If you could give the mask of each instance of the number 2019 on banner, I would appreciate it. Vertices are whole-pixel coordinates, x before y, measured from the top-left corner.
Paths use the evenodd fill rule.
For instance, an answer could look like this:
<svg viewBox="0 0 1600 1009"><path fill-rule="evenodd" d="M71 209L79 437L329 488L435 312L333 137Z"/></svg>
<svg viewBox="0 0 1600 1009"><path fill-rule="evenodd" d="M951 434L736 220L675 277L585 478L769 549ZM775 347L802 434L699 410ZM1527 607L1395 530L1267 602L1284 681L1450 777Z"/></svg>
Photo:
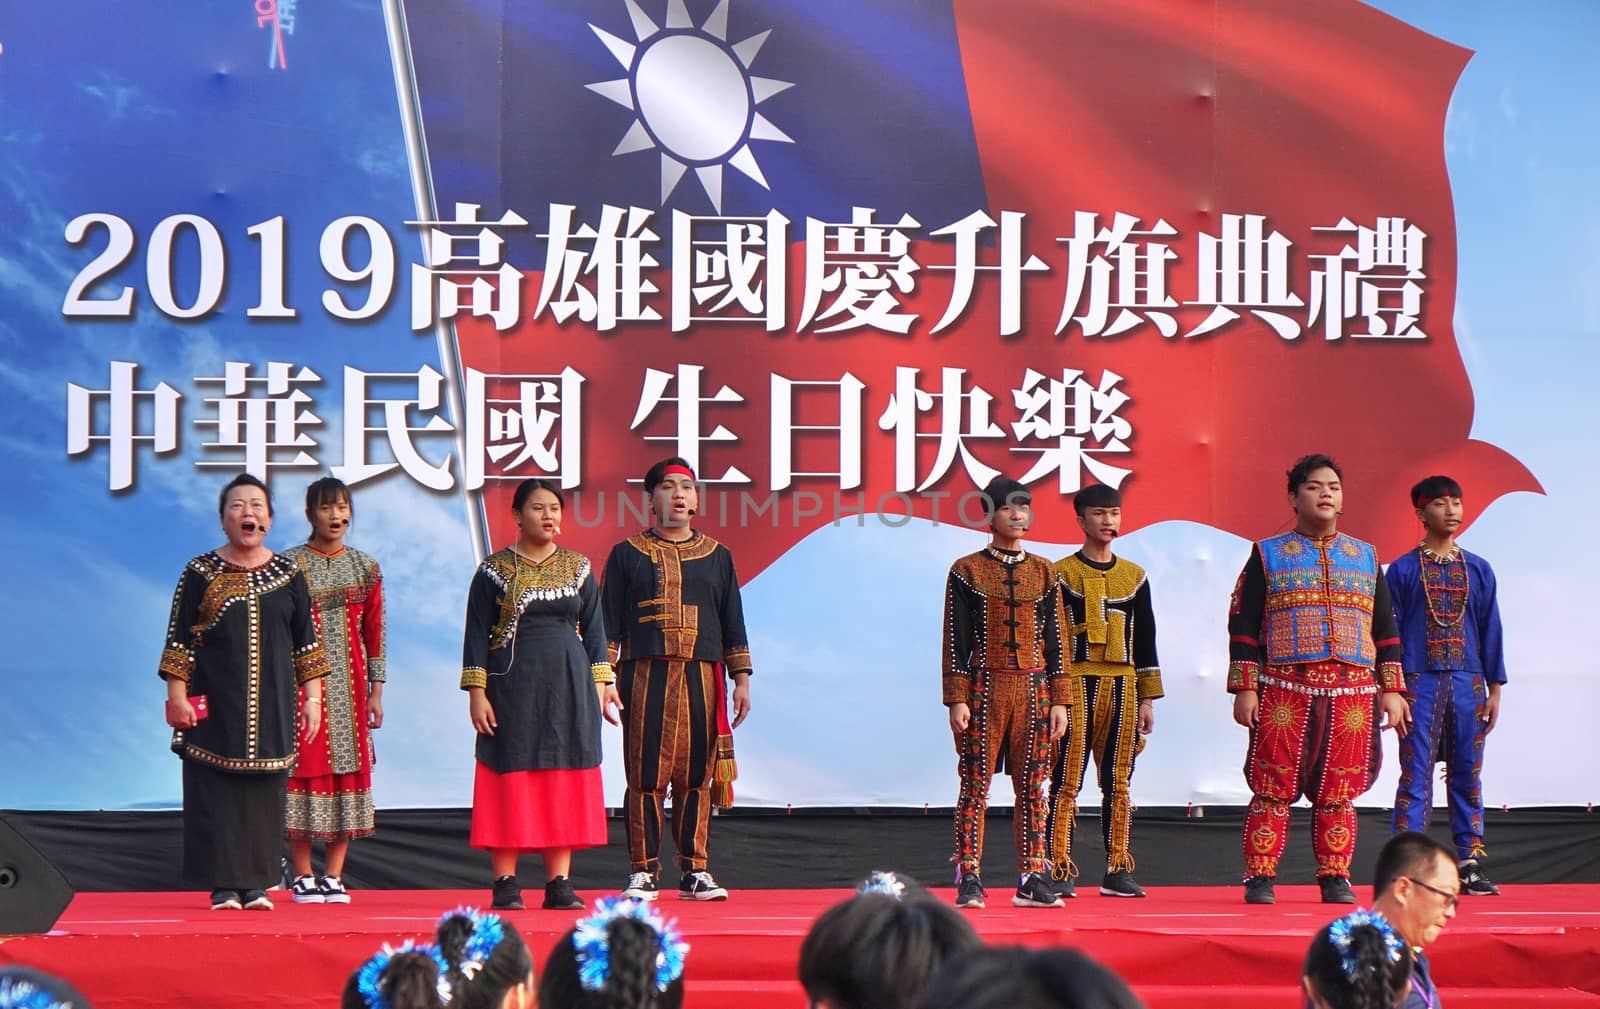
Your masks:
<svg viewBox="0 0 1600 1009"><path fill-rule="evenodd" d="M223 296L228 268L227 253L221 234L212 222L195 214L179 214L166 217L153 228L146 247L146 281L150 299L164 315L181 321L204 318L216 310ZM342 290L326 289L321 296L322 306L335 318L354 321L370 319L383 311L393 293L396 277L396 251L388 232L371 217L349 216L336 219L325 228L319 242L321 265L331 279L347 285L367 284L365 303L352 304ZM107 213L89 213L76 217L65 226L65 240L74 248L88 243L96 227L105 231L106 247L79 271L65 295L61 311L67 318L132 318L135 308L135 288L127 286L90 296L97 285L108 284L134 253L137 241L133 226L123 218ZM260 245L260 300L245 313L252 319L293 319L299 313L285 304L286 266L285 217L279 216L251 226L246 233ZM198 246L199 264L197 289L186 303L174 288L173 259L180 242L193 242ZM354 231L365 235L371 252L364 266L352 266L346 248Z"/></svg>

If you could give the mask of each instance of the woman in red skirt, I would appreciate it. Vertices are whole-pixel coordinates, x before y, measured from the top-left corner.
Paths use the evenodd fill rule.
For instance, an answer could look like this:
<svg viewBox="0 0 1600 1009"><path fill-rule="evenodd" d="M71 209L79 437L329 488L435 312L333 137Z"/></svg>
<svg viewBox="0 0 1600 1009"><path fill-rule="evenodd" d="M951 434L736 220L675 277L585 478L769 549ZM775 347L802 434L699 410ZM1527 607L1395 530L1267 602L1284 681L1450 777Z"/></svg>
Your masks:
<svg viewBox="0 0 1600 1009"><path fill-rule="evenodd" d="M319 733L302 743L287 790L286 825L294 872L291 892L296 903L350 903L350 896L342 880L350 840L373 835L375 818L371 787L373 752L370 732L383 724L382 692L385 679L385 632L382 572L373 557L344 544L353 518L353 503L348 487L335 477L324 477L308 486L305 511L312 531L308 542L283 552L299 567L309 586L319 637L332 669L324 690L325 709ZM315 840L326 843L325 873L320 880L313 874L312 845Z"/></svg>
<svg viewBox="0 0 1600 1009"><path fill-rule="evenodd" d="M524 908L516 874L519 854L532 851L541 854L547 878L543 908L579 910L585 906L568 880L573 849L605 845L607 837L601 779L600 716L616 724L620 707L608 658L597 584L587 557L556 545L565 500L554 482L531 478L518 486L512 504L520 534L517 543L490 556L478 568L469 591L461 688L468 691L471 722L478 733L471 846L489 851L494 876L492 908Z"/></svg>

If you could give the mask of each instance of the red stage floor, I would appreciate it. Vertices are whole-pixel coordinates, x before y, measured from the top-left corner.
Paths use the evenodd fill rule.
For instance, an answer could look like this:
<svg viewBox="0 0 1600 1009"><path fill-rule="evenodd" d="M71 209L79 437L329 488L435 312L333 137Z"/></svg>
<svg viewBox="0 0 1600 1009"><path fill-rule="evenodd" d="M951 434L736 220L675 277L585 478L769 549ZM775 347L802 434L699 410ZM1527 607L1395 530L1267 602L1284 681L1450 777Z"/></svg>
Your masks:
<svg viewBox="0 0 1600 1009"><path fill-rule="evenodd" d="M333 1009L348 972L386 940L425 935L440 912L464 903L480 904L487 894L475 891L367 891L348 906L294 906L285 894L274 912L209 912L200 894L80 894L51 934L0 941L0 961L34 966L72 979L100 1009L167 1009L171 1007ZM973 922L991 943L1075 945L1119 971L1153 1009L1242 1005L1300 1009L1294 988L1308 936L1338 912L1317 902L1315 887L1282 886L1276 907L1247 907L1236 888L1159 888L1141 902L1084 895L1061 910L1018 910L1007 906L971 913ZM1506 886L1501 897L1464 900L1461 913L1430 955L1447 1006L1600 1008L1600 886ZM726 904L691 904L667 894L661 902L690 940L688 1003L692 1009L805 1005L794 972L799 942L816 914L845 896L845 891L737 891ZM578 914L532 910L508 915L526 936L538 963Z"/></svg>

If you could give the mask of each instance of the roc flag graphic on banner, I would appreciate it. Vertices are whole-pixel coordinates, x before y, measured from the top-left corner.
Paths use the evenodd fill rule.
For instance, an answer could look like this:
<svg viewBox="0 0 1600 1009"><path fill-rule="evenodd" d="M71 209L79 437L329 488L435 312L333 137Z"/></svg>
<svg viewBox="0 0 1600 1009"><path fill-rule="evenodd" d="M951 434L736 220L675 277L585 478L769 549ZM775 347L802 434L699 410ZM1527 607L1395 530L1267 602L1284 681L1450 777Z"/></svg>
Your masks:
<svg viewBox="0 0 1600 1009"><path fill-rule="evenodd" d="M685 455L706 482L700 524L732 545L749 579L815 527L860 512L972 521L962 497L1000 472L1031 485L1041 526L1070 522L1069 494L1094 481L1139 493L1139 523L1187 518L1249 537L1283 527L1282 472L1304 451L1331 452L1363 490L1344 521L1391 555L1410 541L1408 515L1389 506L1421 472L1448 471L1473 487L1479 503L1538 484L1515 458L1469 437L1474 403L1453 335L1455 229L1441 144L1444 110L1468 53L1352 0L1322 3L848 2L631 0L512 4L456 2L409 6L409 36L439 222L428 262L414 271L414 325L451 322L464 368L469 486L482 487L496 543L509 532L506 498L516 479L546 474L583 493L625 490L657 456ZM577 549L600 554L617 525L592 502L594 526L574 531Z"/></svg>

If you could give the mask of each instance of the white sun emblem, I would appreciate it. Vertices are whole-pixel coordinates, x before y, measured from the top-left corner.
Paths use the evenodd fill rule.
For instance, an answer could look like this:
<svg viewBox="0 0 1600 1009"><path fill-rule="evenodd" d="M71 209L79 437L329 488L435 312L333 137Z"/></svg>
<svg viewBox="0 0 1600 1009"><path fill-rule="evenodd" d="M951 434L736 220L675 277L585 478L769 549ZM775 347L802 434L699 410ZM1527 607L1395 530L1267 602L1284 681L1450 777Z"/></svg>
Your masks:
<svg viewBox="0 0 1600 1009"><path fill-rule="evenodd" d="M632 111L637 117L613 152L613 157L658 148L661 152L661 200L664 204L688 169L692 166L715 211L721 212L724 163L733 167L766 189L770 188L748 144L752 140L794 142L755 108L793 83L753 75L748 71L771 32L767 30L731 46L726 42L729 0L721 0L698 30L693 24L683 0L668 0L665 27L658 27L634 0L624 0L638 44L631 43L591 23L591 28L629 75L625 78L589 84L587 88Z"/></svg>

